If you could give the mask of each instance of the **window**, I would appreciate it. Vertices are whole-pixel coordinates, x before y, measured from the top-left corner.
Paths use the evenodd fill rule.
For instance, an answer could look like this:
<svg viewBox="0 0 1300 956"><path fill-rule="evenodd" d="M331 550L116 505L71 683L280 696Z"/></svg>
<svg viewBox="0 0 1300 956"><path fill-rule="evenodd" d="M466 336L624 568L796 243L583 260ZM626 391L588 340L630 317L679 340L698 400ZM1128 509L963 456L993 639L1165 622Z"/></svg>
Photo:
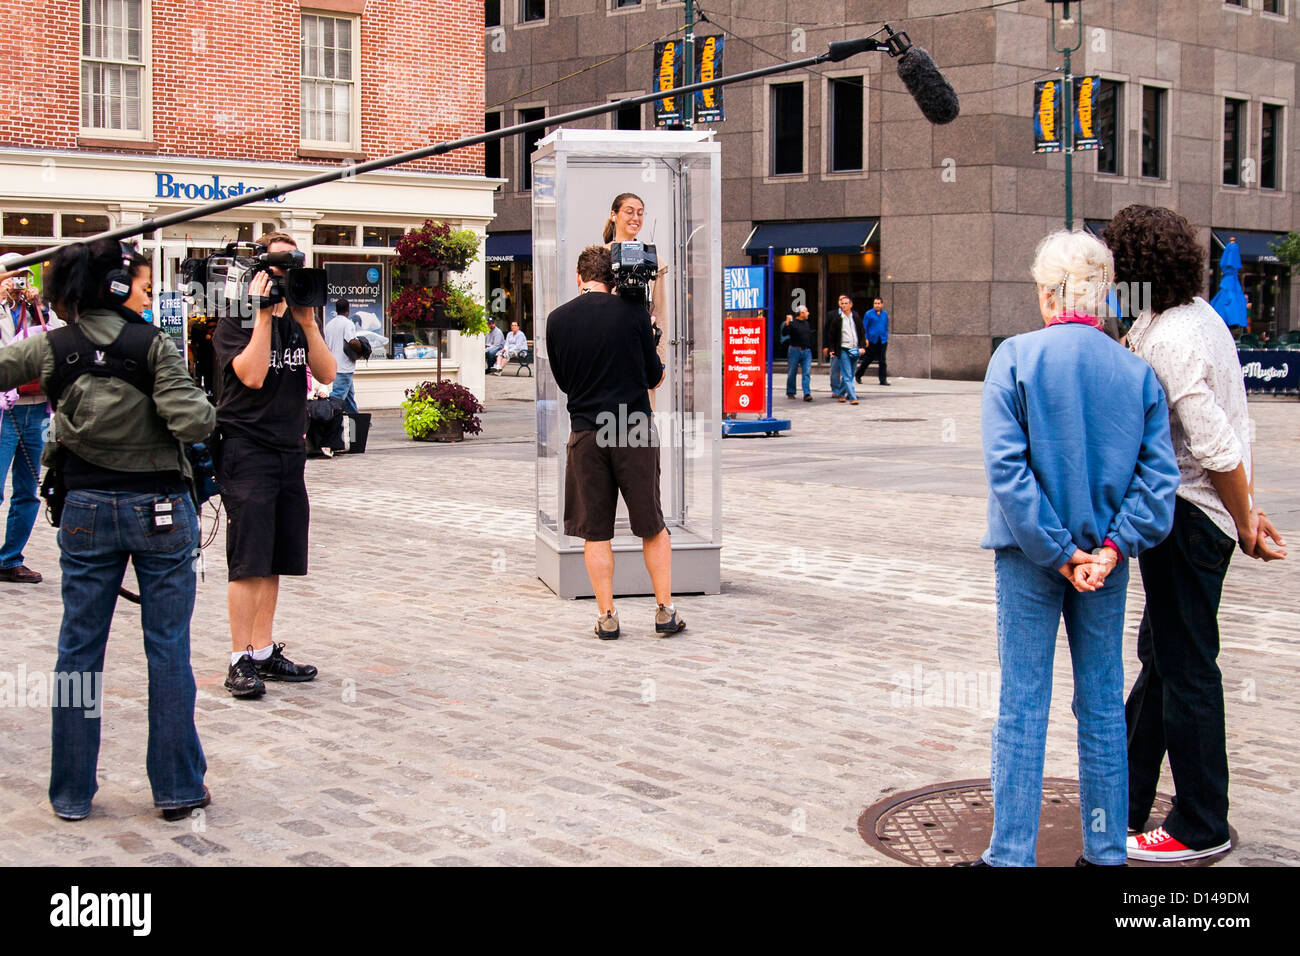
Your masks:
<svg viewBox="0 0 1300 956"><path fill-rule="evenodd" d="M0 215L0 232L7 237L54 237L54 213L18 212L6 212Z"/></svg>
<svg viewBox="0 0 1300 956"><path fill-rule="evenodd" d="M546 9L546 0L520 0L520 22L530 22L545 21L547 12Z"/></svg>
<svg viewBox="0 0 1300 956"><path fill-rule="evenodd" d="M362 227L362 245L374 247L394 247L399 239L403 236L406 230L400 227L390 227L371 225Z"/></svg>
<svg viewBox="0 0 1300 956"><path fill-rule="evenodd" d="M144 19L144 0L81 0L80 124L83 131L104 135L127 137L142 137L146 135L147 113L147 77Z"/></svg>
<svg viewBox="0 0 1300 956"><path fill-rule="evenodd" d="M1259 179L1260 189L1277 189L1280 185L1279 167L1280 163L1279 145L1282 138L1282 107L1274 104L1264 104L1262 108L1261 125L1261 141Z"/></svg>
<svg viewBox="0 0 1300 956"><path fill-rule="evenodd" d="M1165 112L1166 90L1162 88L1144 86L1142 92L1143 97L1142 116L1141 176L1148 178L1165 179Z"/></svg>
<svg viewBox="0 0 1300 956"><path fill-rule="evenodd" d="M1283 0L1262 0L1261 12L1280 15L1284 15L1284 9Z"/></svg>
<svg viewBox="0 0 1300 956"><path fill-rule="evenodd" d="M1099 85L1094 107L1094 123L1099 142L1097 153L1097 172L1116 175L1124 175L1122 152L1124 126L1123 119L1123 84L1103 79Z"/></svg>
<svg viewBox="0 0 1300 956"><path fill-rule="evenodd" d="M101 215L74 213L63 213L60 218L61 234L63 238L85 238L110 230L109 217Z"/></svg>
<svg viewBox="0 0 1300 956"><path fill-rule="evenodd" d="M312 246L346 246L351 247L357 245L357 227L352 225L316 223L313 227Z"/></svg>
<svg viewBox="0 0 1300 956"><path fill-rule="evenodd" d="M485 0L485 28L497 27L501 25L501 5L500 0Z"/></svg>
<svg viewBox="0 0 1300 956"><path fill-rule="evenodd" d="M484 144L484 176L490 178L502 178L502 141L498 139ZM484 130L488 133L502 129L502 113L498 111L485 114Z"/></svg>
<svg viewBox="0 0 1300 956"><path fill-rule="evenodd" d="M1243 126L1247 102L1227 97L1224 108L1223 125L1222 184L1230 186L1241 185L1242 146L1244 139L1244 130Z"/></svg>
<svg viewBox="0 0 1300 956"><path fill-rule="evenodd" d="M617 9L622 9L640 7L643 0L614 0L614 7Z"/></svg>
<svg viewBox="0 0 1300 956"><path fill-rule="evenodd" d="M862 76L829 78L830 112L830 172L864 170L863 144L864 140L864 84Z"/></svg>
<svg viewBox="0 0 1300 956"><path fill-rule="evenodd" d="M642 109L640 104L620 107L615 113L615 129L622 130L640 130L642 126Z"/></svg>
<svg viewBox="0 0 1300 956"><path fill-rule="evenodd" d="M531 190L531 155L537 143L545 134L545 127L540 127L522 133L521 164L520 176L521 190ZM527 123L542 119L545 115L545 107L534 107L519 110L519 123Z"/></svg>
<svg viewBox="0 0 1300 956"><path fill-rule="evenodd" d="M301 17L301 139L303 143L335 148L354 149L359 146L359 94L354 40L358 24L357 19L303 13Z"/></svg>
<svg viewBox="0 0 1300 956"><path fill-rule="evenodd" d="M803 174L804 168L803 162L804 144L803 139L804 119L803 82L772 84L771 89L771 176Z"/></svg>

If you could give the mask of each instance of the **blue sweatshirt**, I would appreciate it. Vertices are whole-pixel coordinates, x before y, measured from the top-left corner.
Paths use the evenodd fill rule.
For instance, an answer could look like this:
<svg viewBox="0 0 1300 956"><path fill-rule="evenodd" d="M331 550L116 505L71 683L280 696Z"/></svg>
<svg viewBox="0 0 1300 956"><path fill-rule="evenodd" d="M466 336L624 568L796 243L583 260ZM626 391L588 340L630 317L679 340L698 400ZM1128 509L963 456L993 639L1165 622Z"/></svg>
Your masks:
<svg viewBox="0 0 1300 956"><path fill-rule="evenodd" d="M989 487L988 529L981 543L984 548L1018 547L1034 563L1053 569L1066 565L1077 547L1089 552L1111 537L1127 559L1162 541L1170 531L1179 474L1170 436L1169 413L1163 391L1151 367L1101 331L1083 324L1067 323L1012 337L999 346L987 370L982 399L982 442Z"/></svg>

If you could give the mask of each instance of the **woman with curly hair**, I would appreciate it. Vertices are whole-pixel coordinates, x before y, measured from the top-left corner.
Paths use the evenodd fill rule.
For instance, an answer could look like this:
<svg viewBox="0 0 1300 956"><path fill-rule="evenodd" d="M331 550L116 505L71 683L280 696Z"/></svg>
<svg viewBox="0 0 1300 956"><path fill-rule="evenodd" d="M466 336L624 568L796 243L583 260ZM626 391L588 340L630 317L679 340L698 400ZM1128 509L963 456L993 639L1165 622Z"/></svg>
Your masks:
<svg viewBox="0 0 1300 956"><path fill-rule="evenodd" d="M1104 234L1114 256L1116 281L1150 286L1150 307L1139 314L1127 337L1128 347L1152 366L1169 400L1172 437L1180 474L1172 533L1160 544L1139 556L1146 601L1137 646L1141 669L1127 702L1129 785L1129 858L1151 861L1181 861L1229 850L1227 757L1217 615L1224 580L1235 545L1250 557L1268 561L1286 556L1277 530L1253 501L1253 473L1247 405L1242 374L1231 332L1201 296L1205 254L1187 220L1171 210L1134 204L1116 214ZM1145 832L1167 750L1176 792L1175 805L1161 826Z"/></svg>

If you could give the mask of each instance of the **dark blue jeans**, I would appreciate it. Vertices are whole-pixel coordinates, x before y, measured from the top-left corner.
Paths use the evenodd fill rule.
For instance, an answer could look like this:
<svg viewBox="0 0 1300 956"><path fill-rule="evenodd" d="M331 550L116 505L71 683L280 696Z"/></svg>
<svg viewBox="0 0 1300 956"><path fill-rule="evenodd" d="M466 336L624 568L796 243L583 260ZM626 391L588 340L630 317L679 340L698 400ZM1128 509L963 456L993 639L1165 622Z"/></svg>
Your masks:
<svg viewBox="0 0 1300 956"><path fill-rule="evenodd" d="M7 472L12 474L10 503L3 544L0 548L0 569L23 565L23 551L28 541L38 515L40 502L37 493L41 453L44 445L46 424L49 418L48 407L43 404L18 405L9 411L0 414L0 504L4 499L4 485Z"/></svg>
<svg viewBox="0 0 1300 956"><path fill-rule="evenodd" d="M810 375L812 350L808 348L789 346L787 357L788 371L786 389L786 395L793 397L796 393L796 376L801 372L803 393L806 396L810 395L811 389Z"/></svg>
<svg viewBox="0 0 1300 956"><path fill-rule="evenodd" d="M96 770L100 742L103 662L111 621L128 560L134 564L141 597L140 612L148 666L149 726L146 766L155 805L166 810L201 800L206 763L194 724L196 687L190 663L190 621L195 599L195 561L198 543L198 521L189 495L163 496L122 492L75 490L68 493L59 531L64 612L59 638L55 687L77 691L52 694L52 764L49 796L54 810L62 816L81 817L89 813L97 787ZM161 500L173 502L173 524L169 530L153 529L154 503Z"/></svg>
<svg viewBox="0 0 1300 956"><path fill-rule="evenodd" d="M1228 771L1222 677L1217 662L1219 639L1217 617L1223 584L1236 543L1198 508L1178 497L1172 531L1162 543L1138 556L1147 603L1139 629L1137 651L1141 669L1126 703L1130 788L1128 826L1145 831L1157 789L1163 759L1167 751L1175 790L1174 807L1162 825L1170 835L1191 849L1208 849L1228 841Z"/></svg>

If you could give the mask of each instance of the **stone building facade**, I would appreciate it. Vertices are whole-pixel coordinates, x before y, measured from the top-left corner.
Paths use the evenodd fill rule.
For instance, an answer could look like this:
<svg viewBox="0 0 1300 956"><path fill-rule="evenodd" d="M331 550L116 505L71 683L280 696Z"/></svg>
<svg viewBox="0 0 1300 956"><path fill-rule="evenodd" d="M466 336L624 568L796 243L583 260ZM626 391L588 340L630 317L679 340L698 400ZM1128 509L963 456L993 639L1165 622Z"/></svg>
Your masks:
<svg viewBox="0 0 1300 956"><path fill-rule="evenodd" d="M999 338L1032 328L1039 321L1028 269L1036 241L1065 224L1064 156L1033 152L1034 80L1059 78L1062 56L1053 50L1051 4L1038 0L996 4L977 0L702 0L696 36L723 35L725 74L818 53L831 41L871 34L886 21L928 50L961 97L961 116L949 125L933 126L922 117L886 54L876 53L725 88L726 120L713 126L723 147L724 266L766 261L766 242L776 245L778 313L801 301L823 316L843 291L863 310L878 293L892 315L890 370L907 376L980 377ZM1298 0L1162 0L1158 3L1086 0L1082 4L1082 46L1073 56L1073 74L1100 76L1106 101L1097 105L1108 149L1074 154L1074 228L1096 227L1131 201L1171 206L1198 227L1212 263L1232 237L1242 248L1253 326L1277 332L1300 327L1300 296L1282 266L1269 261L1268 239L1300 227L1300 198L1293 168L1300 156L1294 120L1300 41ZM486 114L490 129L651 90L653 40L672 36L684 19L683 3L649 0L501 0L485 5ZM528 144L515 137L487 153L487 172L507 178L489 234L489 285L511 287L502 299L527 323L529 191L523 187ZM572 124L608 128L654 122L647 106ZM1057 25L1057 43L1075 40L1077 27ZM1213 292L1215 269L1207 269L1207 296Z"/></svg>

